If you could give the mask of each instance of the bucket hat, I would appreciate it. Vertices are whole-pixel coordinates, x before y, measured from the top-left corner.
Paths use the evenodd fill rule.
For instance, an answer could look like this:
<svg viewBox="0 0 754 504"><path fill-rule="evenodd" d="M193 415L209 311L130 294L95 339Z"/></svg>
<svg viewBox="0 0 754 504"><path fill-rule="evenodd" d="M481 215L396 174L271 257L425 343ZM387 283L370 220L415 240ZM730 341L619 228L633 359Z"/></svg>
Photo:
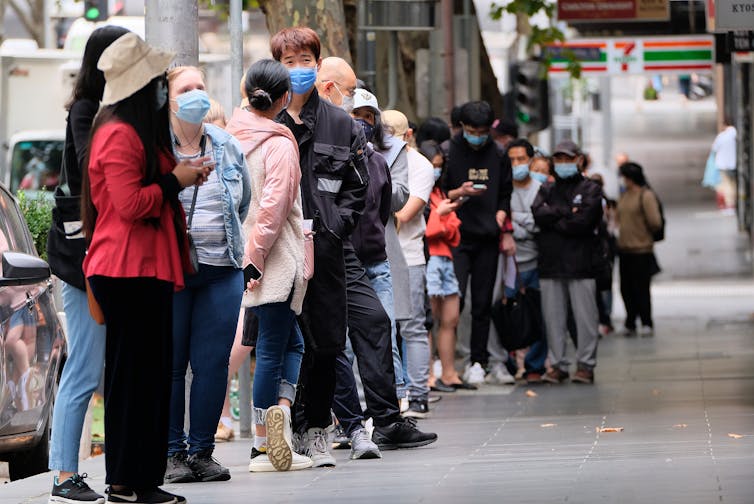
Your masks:
<svg viewBox="0 0 754 504"><path fill-rule="evenodd" d="M152 80L165 72L176 54L154 48L147 43L134 33L128 33L120 37L104 50L98 62L98 67L104 74L106 83L102 101L103 106L114 104L129 97L144 87Z"/></svg>

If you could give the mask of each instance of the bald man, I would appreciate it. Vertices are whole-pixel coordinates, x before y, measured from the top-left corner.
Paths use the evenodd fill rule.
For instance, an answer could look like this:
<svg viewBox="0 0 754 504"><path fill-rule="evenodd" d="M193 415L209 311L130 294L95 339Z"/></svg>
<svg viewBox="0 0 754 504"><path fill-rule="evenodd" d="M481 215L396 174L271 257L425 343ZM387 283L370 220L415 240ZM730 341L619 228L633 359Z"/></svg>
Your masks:
<svg viewBox="0 0 754 504"><path fill-rule="evenodd" d="M352 459L381 457L378 447L389 449L415 447L433 443L437 438L436 434L420 432L412 423L406 422L401 418L395 384L395 372L392 339L392 323L350 241L343 244L346 269L348 316L348 335L354 354L358 361L360 375L363 383L367 408L366 414L361 410L351 361L345 351L339 354L336 361L336 388L333 408L340 421L345 433L350 439ZM330 57L323 60L315 86L321 97L348 112L353 109L353 97L356 87L356 76L349 64L342 58ZM372 440L363 425L364 419L372 416L375 428Z"/></svg>

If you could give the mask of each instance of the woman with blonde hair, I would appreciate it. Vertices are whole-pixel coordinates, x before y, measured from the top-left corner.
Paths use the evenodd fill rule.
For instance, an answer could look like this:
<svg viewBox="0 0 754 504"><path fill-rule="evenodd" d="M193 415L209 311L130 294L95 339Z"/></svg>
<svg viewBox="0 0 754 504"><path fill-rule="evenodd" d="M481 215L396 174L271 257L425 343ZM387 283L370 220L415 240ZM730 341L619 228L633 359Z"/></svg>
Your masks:
<svg viewBox="0 0 754 504"><path fill-rule="evenodd" d="M185 277L186 288L175 295L173 313L173 372L167 470L165 476L167 482L223 481L230 479L230 472L213 458L214 436L220 417L226 388L229 357L237 324L243 290L243 250L244 242L242 224L248 212L250 200L250 182L241 147L237 140L224 130L203 120L210 108L210 100L205 89L204 74L196 67L184 66L171 69L168 74L171 124L174 153L177 159L209 158L215 168L202 188L189 188L179 194L196 252L198 270ZM187 436L184 431L185 399L185 375L189 363L193 374L190 393L190 429Z"/></svg>

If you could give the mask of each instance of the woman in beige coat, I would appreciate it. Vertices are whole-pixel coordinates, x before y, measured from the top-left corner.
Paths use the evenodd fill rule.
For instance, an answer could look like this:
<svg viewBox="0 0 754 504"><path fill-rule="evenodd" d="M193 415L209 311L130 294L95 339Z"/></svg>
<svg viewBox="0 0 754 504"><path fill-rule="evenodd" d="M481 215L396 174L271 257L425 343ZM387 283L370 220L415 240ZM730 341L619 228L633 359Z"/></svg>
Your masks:
<svg viewBox="0 0 754 504"><path fill-rule="evenodd" d="M251 173L252 199L249 215L244 224L247 239L244 264L247 282L242 305L252 307L259 320L259 331L256 346L256 364L253 387L253 397L256 432L249 470L253 472L296 470L311 467L311 460L294 452L291 446L291 427L290 408L294 400L304 348L303 336L296 321L296 315L300 314L306 286L303 220L301 208L299 155L296 141L288 128L275 122L274 118L287 104L290 97L290 80L288 71L283 65L272 60L261 60L251 66L246 76L245 86L250 106L236 110L226 129L240 141Z"/></svg>

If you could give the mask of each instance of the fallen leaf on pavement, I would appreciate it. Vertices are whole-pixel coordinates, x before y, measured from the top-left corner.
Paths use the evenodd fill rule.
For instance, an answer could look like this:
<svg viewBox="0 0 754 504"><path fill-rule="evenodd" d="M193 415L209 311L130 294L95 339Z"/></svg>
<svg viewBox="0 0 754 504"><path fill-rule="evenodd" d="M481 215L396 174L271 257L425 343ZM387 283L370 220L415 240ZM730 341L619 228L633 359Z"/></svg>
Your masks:
<svg viewBox="0 0 754 504"><path fill-rule="evenodd" d="M625 429L622 427L604 427L602 428L598 428L598 431L602 433L622 432Z"/></svg>
<svg viewBox="0 0 754 504"><path fill-rule="evenodd" d="M548 428L557 426L557 424L553 423L544 423L546 424L541 424L541 427L546 428Z"/></svg>
<svg viewBox="0 0 754 504"><path fill-rule="evenodd" d="M684 423L685 424L677 424L673 425L673 428L679 429L684 428L686 428L688 425Z"/></svg>
<svg viewBox="0 0 754 504"><path fill-rule="evenodd" d="M728 433L728 437L730 437L734 439L739 439L744 437L743 435L732 433Z"/></svg>
<svg viewBox="0 0 754 504"><path fill-rule="evenodd" d="M538 394L535 392L531 390L527 390L526 393L527 396L530 397L536 397Z"/></svg>

